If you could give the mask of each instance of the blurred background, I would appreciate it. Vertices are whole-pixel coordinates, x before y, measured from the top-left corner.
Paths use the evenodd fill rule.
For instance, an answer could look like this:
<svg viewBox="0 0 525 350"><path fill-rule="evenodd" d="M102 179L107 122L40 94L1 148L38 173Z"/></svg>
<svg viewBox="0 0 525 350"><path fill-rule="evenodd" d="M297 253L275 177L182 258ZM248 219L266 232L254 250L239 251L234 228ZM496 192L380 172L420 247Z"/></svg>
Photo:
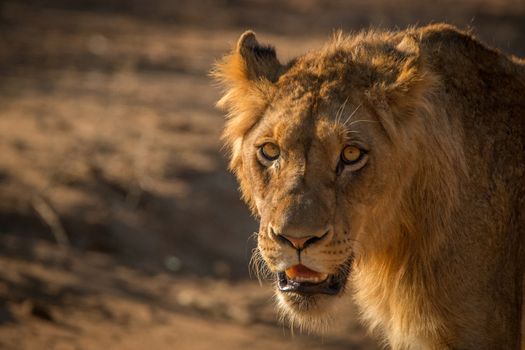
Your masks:
<svg viewBox="0 0 525 350"><path fill-rule="evenodd" d="M321 45L335 28L353 31L371 27L394 29L443 21L473 30L483 41L513 55L525 56L525 0L464 0L460 1L380 0L250 0L149 0L16 0L0 2L0 349L247 349L379 349L378 342L367 336L356 320L355 308L349 303L346 317L324 334L293 333L279 322L273 306L271 286L249 277L248 264L257 225L239 199L235 179L227 171L227 161L219 139L224 117L213 107L220 94L207 75L214 62L230 49L243 30L254 29L260 41L274 44L282 62Z"/></svg>

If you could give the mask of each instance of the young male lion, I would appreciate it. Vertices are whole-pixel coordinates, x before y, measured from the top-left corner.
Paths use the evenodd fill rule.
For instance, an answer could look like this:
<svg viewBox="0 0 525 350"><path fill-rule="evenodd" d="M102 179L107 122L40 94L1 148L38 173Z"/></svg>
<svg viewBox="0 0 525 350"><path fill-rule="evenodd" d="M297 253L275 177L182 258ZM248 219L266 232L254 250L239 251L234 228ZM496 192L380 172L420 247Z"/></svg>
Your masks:
<svg viewBox="0 0 525 350"><path fill-rule="evenodd" d="M215 75L226 89L219 105L229 110L224 138L231 151L231 168L239 179L243 197L260 221L257 250L271 272L275 273L278 302L292 320L313 328L338 306L343 295L352 293L369 327L380 331L393 349L517 349L519 345L524 265L525 195L525 64L483 45L469 35L445 24L397 32L370 32L349 36L338 35L323 48L281 65L272 46L260 46L253 32L243 33L234 51L216 66Z"/></svg>

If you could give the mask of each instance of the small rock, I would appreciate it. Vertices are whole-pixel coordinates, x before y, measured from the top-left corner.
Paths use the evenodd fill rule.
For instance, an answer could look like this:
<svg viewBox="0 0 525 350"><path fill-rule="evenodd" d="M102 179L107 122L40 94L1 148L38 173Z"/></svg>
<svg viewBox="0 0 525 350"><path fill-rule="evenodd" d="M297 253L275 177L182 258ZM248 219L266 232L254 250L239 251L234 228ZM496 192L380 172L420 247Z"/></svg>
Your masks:
<svg viewBox="0 0 525 350"><path fill-rule="evenodd" d="M50 309L45 305L37 304L33 304L31 307L30 312L32 316L39 318L46 321L53 322L54 320L53 316Z"/></svg>

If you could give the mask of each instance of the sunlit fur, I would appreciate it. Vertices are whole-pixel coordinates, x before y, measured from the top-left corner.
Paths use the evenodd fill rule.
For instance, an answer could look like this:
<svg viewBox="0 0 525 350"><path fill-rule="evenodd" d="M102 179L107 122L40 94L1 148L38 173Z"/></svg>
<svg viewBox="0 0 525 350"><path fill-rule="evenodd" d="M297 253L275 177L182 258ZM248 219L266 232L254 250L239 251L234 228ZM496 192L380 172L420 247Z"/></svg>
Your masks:
<svg viewBox="0 0 525 350"><path fill-rule="evenodd" d="M251 31L242 35L235 50L217 65L213 74L225 90L219 105L229 112L223 138L231 154L231 168L239 180L243 198L260 221L258 244L253 264L258 272L262 266L273 274L299 262L318 272L336 274L354 257L347 288L337 296L276 293L277 303L287 321L305 329L329 327L329 319L351 295L358 304L364 322L394 349L518 349L520 340L525 224L525 70L522 62L483 46L470 35L444 24L397 32L365 32L347 36L339 33L324 47L281 65L272 47L260 45ZM324 239L302 251L300 262L296 250L277 241L269 226L276 232L309 235L327 234ZM340 152L345 146L356 142L369 150L362 168L338 167ZM281 147L281 157L271 164L262 164L257 157L257 146L269 141Z"/></svg>

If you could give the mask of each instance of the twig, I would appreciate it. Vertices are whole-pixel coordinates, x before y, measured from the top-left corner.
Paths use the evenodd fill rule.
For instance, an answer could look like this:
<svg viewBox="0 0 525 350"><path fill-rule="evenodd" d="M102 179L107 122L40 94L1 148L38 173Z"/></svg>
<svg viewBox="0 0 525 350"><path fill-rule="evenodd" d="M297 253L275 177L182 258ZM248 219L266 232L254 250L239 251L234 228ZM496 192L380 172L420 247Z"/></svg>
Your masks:
<svg viewBox="0 0 525 350"><path fill-rule="evenodd" d="M44 222L49 226L52 232L57 243L62 246L68 248L70 247L70 242L65 230L63 226L57 213L43 197L39 195L35 195L32 199L32 205L35 210L39 215Z"/></svg>

